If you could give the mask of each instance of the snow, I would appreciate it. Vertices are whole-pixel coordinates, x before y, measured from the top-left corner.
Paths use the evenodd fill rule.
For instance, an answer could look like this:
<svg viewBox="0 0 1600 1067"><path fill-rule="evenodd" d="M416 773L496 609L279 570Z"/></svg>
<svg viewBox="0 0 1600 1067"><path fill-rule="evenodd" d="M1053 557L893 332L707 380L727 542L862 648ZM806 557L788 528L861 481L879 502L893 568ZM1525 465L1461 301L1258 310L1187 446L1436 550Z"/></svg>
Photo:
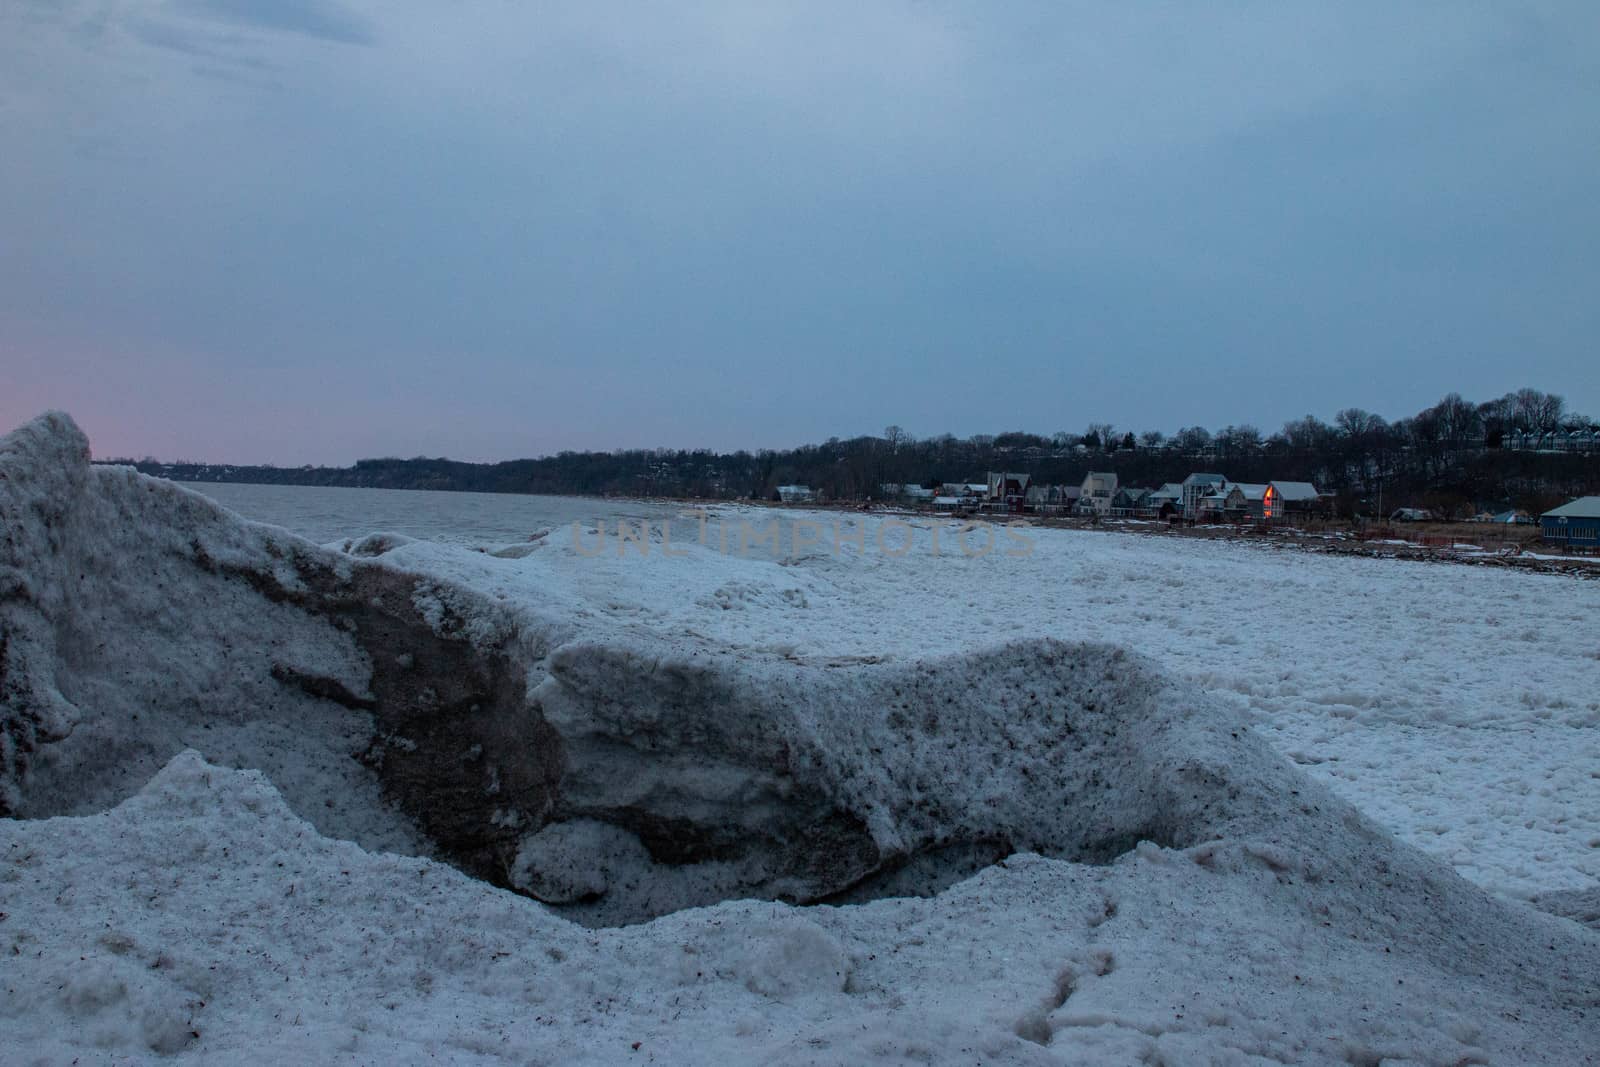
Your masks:
<svg viewBox="0 0 1600 1067"><path fill-rule="evenodd" d="M0 1034L39 1062L176 1053L208 1062L624 1062L894 1062L952 1060L1025 1063L1276 1062L1585 1062L1597 1037L1592 979L1600 948L1558 919L1469 911L1471 938L1505 943L1495 919L1534 939L1514 973L1482 973L1429 958L1375 922L1343 909L1308 910L1310 879L1330 876L1262 847L1223 844L1180 852L1148 845L1103 868L1019 855L933 898L802 909L745 900L676 914L642 927L589 931L432 861L375 853L322 836L290 812L261 774L216 768L185 752L131 800L102 816L0 823L0 883L7 887Z"/></svg>
<svg viewBox="0 0 1600 1067"><path fill-rule="evenodd" d="M419 526L385 514L373 539L324 521L317 546L240 519L197 494L120 469L86 467L87 445L62 415L0 439L0 723L7 818L0 828L0 1044L28 1061L444 1062L1585 1063L1600 1049L1600 935L1591 929L1599 870L1595 585L1562 577L1348 558L1162 537L1008 529L982 557L961 552L958 523L920 519L907 552L900 526L834 547L831 513L717 507L674 527L594 556L558 522L518 539L411 540ZM640 846L651 825L717 831L717 852L676 863ZM719 525L781 523L777 551L719 552ZM535 721L559 739L560 790L528 777ZM451 833L503 850L503 877L549 905L463 873L485 867ZM794 521L818 523L825 535L795 555ZM430 811L416 782L448 787ZM740 895L827 900L804 907Z"/></svg>
<svg viewBox="0 0 1600 1067"><path fill-rule="evenodd" d="M964 556L959 547L960 522L915 518L916 545L898 558L877 547L883 518L725 506L709 509L704 547L696 540L697 522L679 523L672 543L688 559L616 551L580 559L570 529L552 531L540 552L505 562L464 547L415 542L383 557L392 564L444 575L507 602L560 603L586 631L703 639L751 654L773 654L808 663L914 659L1036 636L1095 641L1136 650L1242 714L1271 745L1406 841L1435 855L1487 889L1521 897L1600 884L1600 633L1600 584L1562 576L1308 553L1291 548L1126 533L1033 529L1030 555L1007 555L1017 544L1002 535L988 556ZM739 523L755 527L783 523L782 557L756 547L739 554ZM790 559L788 538L796 521L819 524L822 544ZM866 529L864 552L845 529L834 554L834 522L858 522ZM897 551L902 533L891 528L883 540ZM581 544L593 550L592 526L585 526ZM976 553L984 537L972 533L966 541Z"/></svg>

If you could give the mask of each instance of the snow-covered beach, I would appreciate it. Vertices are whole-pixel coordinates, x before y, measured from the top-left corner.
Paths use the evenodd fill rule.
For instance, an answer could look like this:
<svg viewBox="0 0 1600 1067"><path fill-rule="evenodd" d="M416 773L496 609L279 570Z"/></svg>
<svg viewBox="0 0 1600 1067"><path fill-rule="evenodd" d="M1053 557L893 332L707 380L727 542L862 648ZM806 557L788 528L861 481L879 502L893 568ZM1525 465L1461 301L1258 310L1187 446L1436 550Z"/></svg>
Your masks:
<svg viewBox="0 0 1600 1067"><path fill-rule="evenodd" d="M389 562L444 576L504 601L561 604L586 626L705 638L730 648L809 661L910 660L1032 637L1105 642L1139 652L1241 713L1273 747L1396 834L1493 891L1521 897L1600 885L1600 629L1600 584L1560 576L1311 554L1276 545L1027 528L1028 543L961 532L962 521L723 505L688 509L565 498L534 511L512 497L504 520L482 514L506 498L478 498L448 543L416 540L385 555ZM314 490L308 507L283 487L200 486L248 515L330 540L368 529L318 502L350 490ZM349 506L419 530L441 529L456 494L376 493L374 505ZM538 550L506 560L482 551L516 551L512 521L538 537ZM793 552L795 524L813 524L813 543ZM649 544L618 539L648 523ZM663 545L662 530L670 520L675 540ZM758 534L778 534L777 552Z"/></svg>
<svg viewBox="0 0 1600 1067"><path fill-rule="evenodd" d="M888 532L868 517L859 544L832 514L719 507L690 518L634 506L565 513L522 538L422 540L340 537L324 548L236 517L193 491L87 462L86 444L67 420L51 416L0 442L6 808L22 818L0 821L0 951L6 954L0 1037L29 1060L455 1062L1583 1063L1600 1047L1600 636L1600 585L1561 577L1317 555L1264 547L1067 531L1023 530L982 555L963 552L957 524L924 518Z"/></svg>

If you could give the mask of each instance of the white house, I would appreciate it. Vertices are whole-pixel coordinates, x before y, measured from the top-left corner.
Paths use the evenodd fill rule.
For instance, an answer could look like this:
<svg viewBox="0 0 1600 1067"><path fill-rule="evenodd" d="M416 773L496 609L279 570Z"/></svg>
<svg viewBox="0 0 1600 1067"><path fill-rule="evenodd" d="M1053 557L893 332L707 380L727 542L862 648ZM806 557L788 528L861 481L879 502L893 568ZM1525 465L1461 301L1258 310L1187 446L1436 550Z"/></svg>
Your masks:
<svg viewBox="0 0 1600 1067"><path fill-rule="evenodd" d="M1222 494L1228 480L1220 473L1192 473L1181 482L1182 497L1182 510L1185 518L1192 518L1199 514L1202 509L1201 502L1205 497Z"/></svg>
<svg viewBox="0 0 1600 1067"><path fill-rule="evenodd" d="M1079 512L1088 512L1100 515L1108 514L1118 487L1118 475L1114 472L1089 472L1082 483L1078 507Z"/></svg>

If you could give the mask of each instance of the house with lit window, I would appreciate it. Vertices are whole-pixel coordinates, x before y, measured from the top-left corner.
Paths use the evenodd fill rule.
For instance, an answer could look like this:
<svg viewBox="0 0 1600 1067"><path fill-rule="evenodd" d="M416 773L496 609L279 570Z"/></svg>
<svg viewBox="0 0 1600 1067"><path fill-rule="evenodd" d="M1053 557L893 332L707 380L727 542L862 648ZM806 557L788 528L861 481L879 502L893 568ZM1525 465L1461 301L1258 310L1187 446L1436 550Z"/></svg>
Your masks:
<svg viewBox="0 0 1600 1067"><path fill-rule="evenodd" d="M1262 519L1269 522L1310 515L1324 510L1324 497L1311 482L1274 481L1268 484L1262 499Z"/></svg>
<svg viewBox="0 0 1600 1067"><path fill-rule="evenodd" d="M1264 520L1266 500L1270 486L1266 484L1254 483L1230 483L1228 498L1230 516L1236 519L1258 523Z"/></svg>

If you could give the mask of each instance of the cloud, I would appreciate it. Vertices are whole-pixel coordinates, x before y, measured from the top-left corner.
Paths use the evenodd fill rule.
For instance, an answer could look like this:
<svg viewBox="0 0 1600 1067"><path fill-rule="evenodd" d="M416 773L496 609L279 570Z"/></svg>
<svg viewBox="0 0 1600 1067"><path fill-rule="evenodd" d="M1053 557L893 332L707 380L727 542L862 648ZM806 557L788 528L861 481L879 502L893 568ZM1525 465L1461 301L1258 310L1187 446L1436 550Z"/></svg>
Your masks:
<svg viewBox="0 0 1600 1067"><path fill-rule="evenodd" d="M195 15L240 25L302 35L341 44L370 45L377 41L375 30L367 19L328 0L182 0L181 9Z"/></svg>
<svg viewBox="0 0 1600 1067"><path fill-rule="evenodd" d="M31 398L76 410L118 359L175 404L214 379L208 402L235 415L192 426L193 452L239 457L218 426L246 435L255 394L281 388L285 413L307 386L358 397L392 380L364 428L307 427L301 459L353 458L356 447L511 455L539 447L673 443L775 445L900 422L922 432L1075 427L1092 418L1145 427L1276 419L1354 404L1402 416L1450 389L1485 397L1525 383L1564 393L1579 410L1600 409L1600 383L1588 369L1600 323L1592 293L1600 271L1596 78L1600 76L1600 4L1384 4L952 5L945 0L777 6L731 2L440 5L434 0L161 0L0 0L0 138L18 163L0 169L0 416L27 417L7 379L19 350L85 352L81 375L32 366L57 389ZM966 400L974 362L1030 387L998 415ZM407 436L443 410L461 414L458 441ZM522 405L559 394L532 440Z"/></svg>
<svg viewBox="0 0 1600 1067"><path fill-rule="evenodd" d="M195 70L215 71L224 68L242 68L259 71L268 71L276 68L276 64L249 52L247 44L235 35L219 35L195 31L182 24L149 19L131 21L127 28L132 37L146 45L179 53L205 62Z"/></svg>

